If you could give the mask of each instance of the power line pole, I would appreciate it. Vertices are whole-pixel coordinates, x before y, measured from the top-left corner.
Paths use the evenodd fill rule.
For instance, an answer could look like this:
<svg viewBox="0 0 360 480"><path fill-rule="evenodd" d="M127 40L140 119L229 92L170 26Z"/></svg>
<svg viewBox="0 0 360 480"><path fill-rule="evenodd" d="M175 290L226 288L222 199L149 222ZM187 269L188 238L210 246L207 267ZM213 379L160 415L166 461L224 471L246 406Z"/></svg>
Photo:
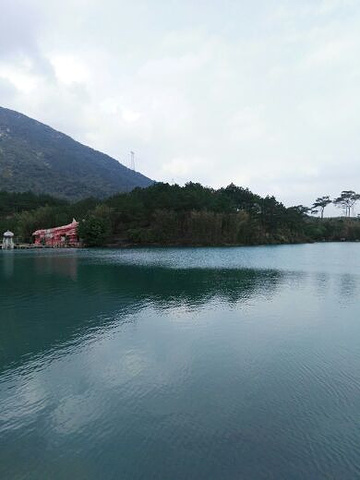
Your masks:
<svg viewBox="0 0 360 480"><path fill-rule="evenodd" d="M130 169L134 171L135 171L135 152L131 151L130 154Z"/></svg>

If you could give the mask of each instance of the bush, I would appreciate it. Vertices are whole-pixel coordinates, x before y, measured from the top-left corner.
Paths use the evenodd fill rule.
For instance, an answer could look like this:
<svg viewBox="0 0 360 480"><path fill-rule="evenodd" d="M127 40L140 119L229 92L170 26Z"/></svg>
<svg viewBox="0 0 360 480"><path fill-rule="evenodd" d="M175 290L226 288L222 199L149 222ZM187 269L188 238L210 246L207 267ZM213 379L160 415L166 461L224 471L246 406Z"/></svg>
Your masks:
<svg viewBox="0 0 360 480"><path fill-rule="evenodd" d="M109 221L104 218L100 218L96 216L92 215L80 223L78 229L78 234L80 239L84 244L85 246L92 247L98 247L104 245L110 233L110 228Z"/></svg>

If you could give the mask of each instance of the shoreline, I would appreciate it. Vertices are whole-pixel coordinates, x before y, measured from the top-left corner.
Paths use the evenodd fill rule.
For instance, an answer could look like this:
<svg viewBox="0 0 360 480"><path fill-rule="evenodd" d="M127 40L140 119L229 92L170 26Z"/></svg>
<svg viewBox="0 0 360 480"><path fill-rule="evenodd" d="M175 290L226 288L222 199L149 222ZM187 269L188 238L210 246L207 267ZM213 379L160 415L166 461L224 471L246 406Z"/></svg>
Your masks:
<svg viewBox="0 0 360 480"><path fill-rule="evenodd" d="M228 244L224 243L218 244L204 244L196 243L192 244L186 243L178 243L166 244L154 243L148 244L126 243L107 244L100 246L93 247L79 246L49 246L29 244L14 245L14 249L3 249L0 244L0 250L40 250L44 249L49 250L63 250L74 249L78 250L97 249L112 249L116 250L138 248L181 248L229 248L252 247L296 245L314 244L333 243L359 243L359 240L327 240L319 241L307 240L309 241L287 242L275 242L267 243L245 244Z"/></svg>

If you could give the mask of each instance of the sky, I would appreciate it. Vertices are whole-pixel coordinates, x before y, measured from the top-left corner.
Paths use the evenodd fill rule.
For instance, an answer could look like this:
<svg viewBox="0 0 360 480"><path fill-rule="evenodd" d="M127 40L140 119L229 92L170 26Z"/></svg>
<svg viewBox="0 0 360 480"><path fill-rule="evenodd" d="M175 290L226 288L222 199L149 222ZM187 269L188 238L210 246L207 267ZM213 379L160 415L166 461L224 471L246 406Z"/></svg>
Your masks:
<svg viewBox="0 0 360 480"><path fill-rule="evenodd" d="M262 195L274 195L287 205L311 205L319 195L338 196L342 190L360 191L360 2L356 0L176 0L45 0L0 0L0 105L18 111L49 125L83 143L108 154L129 167L131 150L135 152L136 169L155 180L181 184L192 181L216 188L234 183Z"/></svg>

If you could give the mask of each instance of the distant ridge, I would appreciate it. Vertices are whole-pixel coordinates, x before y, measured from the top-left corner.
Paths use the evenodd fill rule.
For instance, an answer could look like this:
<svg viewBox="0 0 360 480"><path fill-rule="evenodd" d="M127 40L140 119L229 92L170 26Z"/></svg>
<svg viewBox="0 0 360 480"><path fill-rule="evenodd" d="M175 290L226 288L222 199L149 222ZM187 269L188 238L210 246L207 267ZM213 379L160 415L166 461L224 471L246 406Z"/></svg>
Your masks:
<svg viewBox="0 0 360 480"><path fill-rule="evenodd" d="M102 198L116 193L129 191L136 187L147 187L154 182L145 176L126 167L110 156L83 145L64 134L55 130L48 126L15 111L0 107L0 190L15 192L31 191L35 193L44 193L70 200L77 200L91 196Z"/></svg>

